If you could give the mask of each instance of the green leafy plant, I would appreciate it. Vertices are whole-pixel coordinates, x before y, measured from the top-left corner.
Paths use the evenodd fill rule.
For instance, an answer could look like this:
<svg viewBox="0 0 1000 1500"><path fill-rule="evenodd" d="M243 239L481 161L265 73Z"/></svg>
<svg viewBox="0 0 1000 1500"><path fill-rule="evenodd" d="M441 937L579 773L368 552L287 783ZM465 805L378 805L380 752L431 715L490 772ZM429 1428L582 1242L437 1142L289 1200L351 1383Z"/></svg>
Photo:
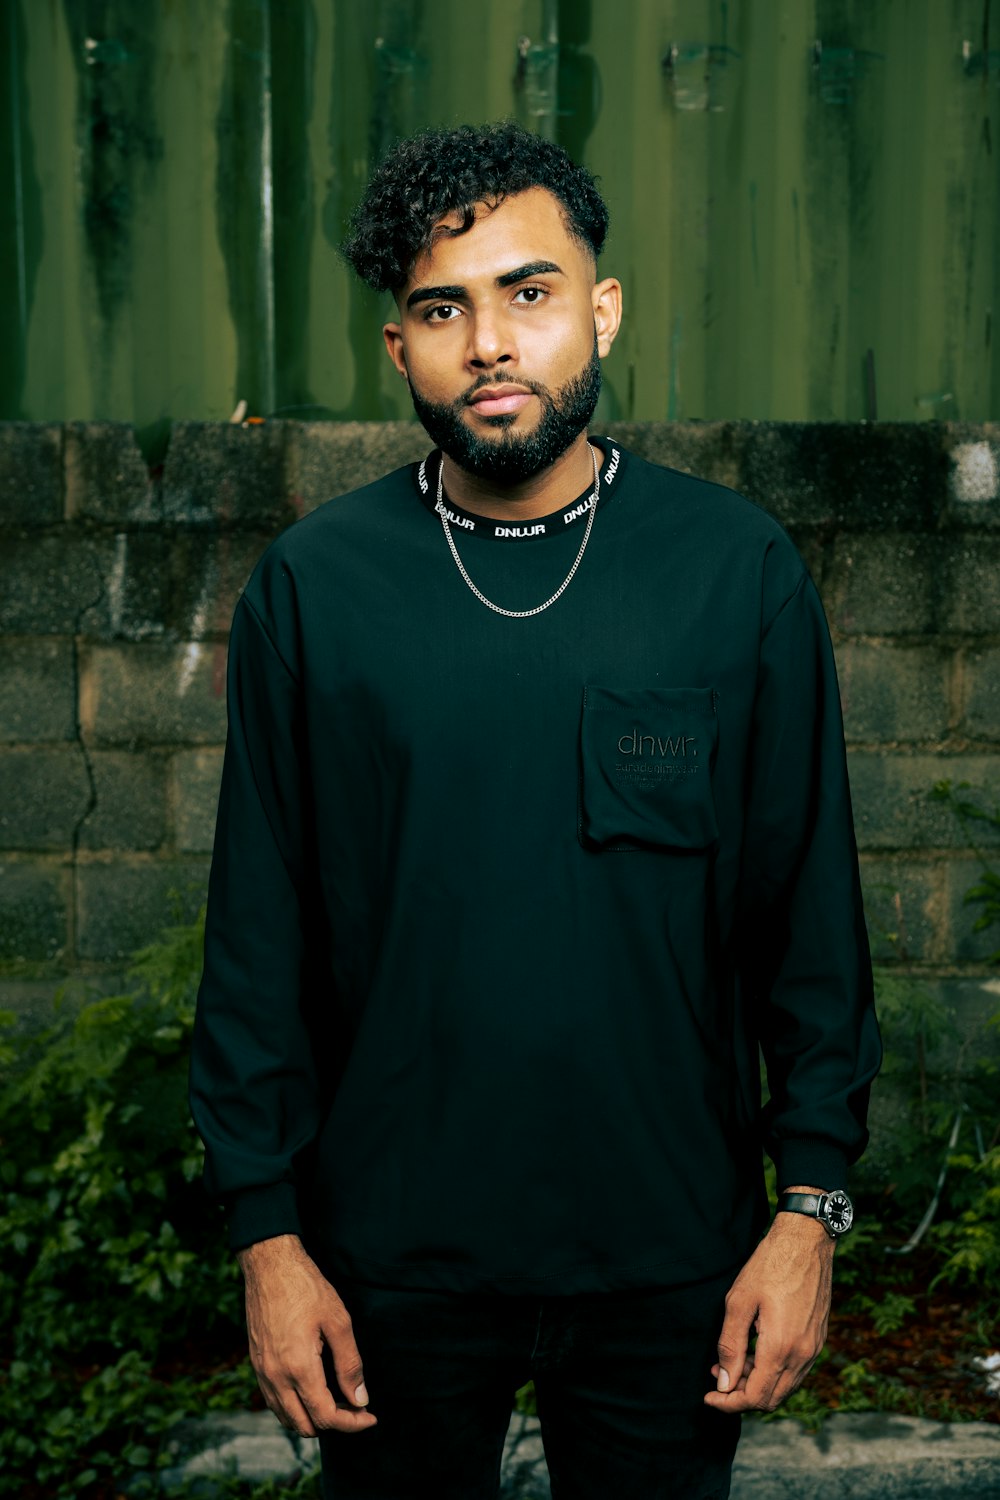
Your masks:
<svg viewBox="0 0 1000 1500"><path fill-rule="evenodd" d="M931 1230L932 1241L944 1257L944 1264L931 1285L945 1284L973 1286L1000 1298L1000 1147L993 1147L980 1159L966 1152L951 1157L950 1164L952 1174L949 1197L949 1215Z"/></svg>
<svg viewBox="0 0 1000 1500"><path fill-rule="evenodd" d="M200 1186L203 1152L187 1108L187 1056L202 955L204 907L192 924L181 921L175 903L174 923L133 957L126 993L93 999L73 1012L62 990L56 997L56 1020L39 1035L5 1039L0 1076L0 1325L4 1330L0 1384L0 1494L75 1497L118 1468L141 1467L151 1459L150 1440L199 1399L176 1384L169 1392L153 1379L154 1362L165 1349L241 1320L238 1268L226 1249L219 1216ZM239 1376L239 1398L246 1400L247 1379Z"/></svg>
<svg viewBox="0 0 1000 1500"><path fill-rule="evenodd" d="M917 1310L914 1298L888 1290L880 1299L861 1293L854 1295L845 1306L845 1312L862 1312L870 1314L875 1333L880 1337L898 1331Z"/></svg>

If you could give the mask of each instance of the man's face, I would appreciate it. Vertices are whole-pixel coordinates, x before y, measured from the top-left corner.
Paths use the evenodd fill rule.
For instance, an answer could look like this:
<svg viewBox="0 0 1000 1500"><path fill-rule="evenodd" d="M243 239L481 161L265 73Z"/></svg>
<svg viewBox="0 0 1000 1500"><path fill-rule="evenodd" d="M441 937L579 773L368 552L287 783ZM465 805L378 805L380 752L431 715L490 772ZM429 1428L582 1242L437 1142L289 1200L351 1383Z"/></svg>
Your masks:
<svg viewBox="0 0 1000 1500"><path fill-rule="evenodd" d="M475 225L464 234L436 238L430 251L418 259L397 298L401 320L383 329L389 353L407 380L416 414L434 441L462 468L502 486L520 483L554 462L589 424L600 392L600 359L609 351L620 317L620 288L614 279L594 285L594 259L567 229L559 201L545 189L533 188L503 201L495 210L479 204ZM440 221L448 227L460 223L457 213Z"/></svg>

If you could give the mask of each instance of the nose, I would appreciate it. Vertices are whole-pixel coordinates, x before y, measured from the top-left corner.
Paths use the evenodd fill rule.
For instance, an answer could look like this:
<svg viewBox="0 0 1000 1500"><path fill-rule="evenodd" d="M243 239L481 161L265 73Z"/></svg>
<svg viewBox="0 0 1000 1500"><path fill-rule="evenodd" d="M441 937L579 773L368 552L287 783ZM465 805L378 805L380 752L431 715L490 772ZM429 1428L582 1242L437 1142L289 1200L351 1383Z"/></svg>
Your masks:
<svg viewBox="0 0 1000 1500"><path fill-rule="evenodd" d="M500 365L516 362L517 358L516 340L509 320L499 311L482 309L469 319L469 338L467 361L470 368L479 372Z"/></svg>

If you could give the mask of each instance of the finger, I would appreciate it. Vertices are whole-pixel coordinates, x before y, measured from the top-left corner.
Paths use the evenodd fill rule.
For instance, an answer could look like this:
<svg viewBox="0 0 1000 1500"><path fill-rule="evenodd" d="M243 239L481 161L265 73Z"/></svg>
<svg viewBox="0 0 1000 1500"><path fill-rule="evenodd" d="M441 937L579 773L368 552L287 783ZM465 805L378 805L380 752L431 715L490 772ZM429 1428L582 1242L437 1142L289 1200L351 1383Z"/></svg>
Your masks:
<svg viewBox="0 0 1000 1500"><path fill-rule="evenodd" d="M366 1408L369 1399L361 1356L354 1337L352 1320L343 1303L338 1300L340 1306L331 1317L325 1320L322 1329L334 1368L338 1386L351 1407Z"/></svg>
<svg viewBox="0 0 1000 1500"><path fill-rule="evenodd" d="M744 1374L733 1390L725 1393L715 1390L709 1390L703 1397L705 1403L727 1413L746 1412L758 1409L755 1403L747 1394L748 1376Z"/></svg>
<svg viewBox="0 0 1000 1500"><path fill-rule="evenodd" d="M289 1388L284 1392L279 1409L272 1407L278 1419L286 1429L303 1437L317 1437L316 1428L308 1412L293 1389Z"/></svg>
<svg viewBox="0 0 1000 1500"><path fill-rule="evenodd" d="M740 1391L745 1389L748 1377L753 1367L754 1362L752 1354L747 1356L739 1379L736 1384L732 1389L734 1391ZM710 1374L717 1380L721 1366L717 1363L711 1367Z"/></svg>
<svg viewBox="0 0 1000 1500"><path fill-rule="evenodd" d="M316 1437L319 1430L330 1428L348 1431L375 1424L376 1418L359 1407L338 1406L327 1382L322 1360L322 1345L318 1342L314 1347L299 1348L281 1364L262 1365L257 1371L258 1382L268 1405L285 1427L301 1436Z"/></svg>
<svg viewBox="0 0 1000 1500"><path fill-rule="evenodd" d="M757 1363L747 1379L744 1394L750 1405L750 1409L771 1410L776 1403L774 1397L779 1385L785 1383L786 1370L779 1366Z"/></svg>
<svg viewBox="0 0 1000 1500"><path fill-rule="evenodd" d="M790 1361L773 1388L766 1410L773 1411L801 1386L816 1360L818 1355L801 1363Z"/></svg>
<svg viewBox="0 0 1000 1500"><path fill-rule="evenodd" d="M726 1312L717 1347L718 1357L717 1390L724 1393L735 1388L747 1358L750 1329L757 1310L755 1305L733 1298L731 1293L726 1299Z"/></svg>
<svg viewBox="0 0 1000 1500"><path fill-rule="evenodd" d="M804 1377L804 1371L797 1376L793 1368L789 1367L777 1369L771 1366L758 1372L755 1368L731 1393L708 1392L704 1398L707 1403L727 1412L774 1411L798 1386Z"/></svg>
<svg viewBox="0 0 1000 1500"><path fill-rule="evenodd" d="M350 1431L374 1424L376 1418L357 1402L338 1403L337 1397L338 1393L329 1387L321 1358L318 1354L307 1368L298 1372L294 1377L295 1392L314 1428L321 1430L334 1429L344 1431Z"/></svg>
<svg viewBox="0 0 1000 1500"><path fill-rule="evenodd" d="M275 1382L260 1369L255 1369L258 1385L267 1406L285 1429L303 1436L313 1437L316 1435L309 1417L293 1388L282 1381Z"/></svg>

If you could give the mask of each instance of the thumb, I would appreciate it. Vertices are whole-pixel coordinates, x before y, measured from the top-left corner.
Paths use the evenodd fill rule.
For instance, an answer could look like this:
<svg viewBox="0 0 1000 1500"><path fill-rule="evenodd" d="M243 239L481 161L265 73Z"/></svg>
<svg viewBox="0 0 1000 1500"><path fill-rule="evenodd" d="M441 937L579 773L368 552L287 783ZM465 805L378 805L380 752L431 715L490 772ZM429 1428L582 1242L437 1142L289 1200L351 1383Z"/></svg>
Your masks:
<svg viewBox="0 0 1000 1500"><path fill-rule="evenodd" d="M369 1396L365 1385L363 1367L360 1354L350 1335L341 1337L341 1348L333 1350L333 1360L339 1386L342 1392L353 1405L368 1406Z"/></svg>
<svg viewBox="0 0 1000 1500"><path fill-rule="evenodd" d="M355 1406L368 1406L369 1397L365 1383L362 1359L354 1337L349 1317L346 1323L339 1319L334 1323L324 1325L323 1330L339 1388L350 1403Z"/></svg>
<svg viewBox="0 0 1000 1500"><path fill-rule="evenodd" d="M718 1343L718 1360L717 1391L727 1392L735 1388L744 1371L746 1360L752 1312L736 1302L728 1306Z"/></svg>

